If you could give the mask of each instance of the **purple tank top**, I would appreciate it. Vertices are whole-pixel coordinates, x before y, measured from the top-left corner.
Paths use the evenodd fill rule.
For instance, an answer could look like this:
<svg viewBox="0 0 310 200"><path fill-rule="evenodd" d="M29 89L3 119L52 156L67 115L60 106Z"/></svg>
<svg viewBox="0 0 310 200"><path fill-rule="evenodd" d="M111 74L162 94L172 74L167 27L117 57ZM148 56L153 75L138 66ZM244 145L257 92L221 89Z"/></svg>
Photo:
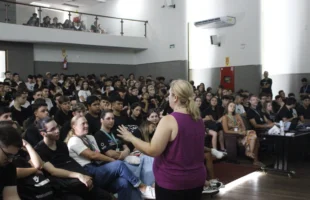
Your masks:
<svg viewBox="0 0 310 200"><path fill-rule="evenodd" d="M206 179L206 170L204 164L204 140L205 134L204 125L202 120L194 121L189 114L186 114L173 112L171 115L176 119L178 126L178 133L174 141L168 143L167 147L161 155L155 158L153 168L153 170L156 182L162 188L173 190L180 190L191 189L203 186Z"/></svg>

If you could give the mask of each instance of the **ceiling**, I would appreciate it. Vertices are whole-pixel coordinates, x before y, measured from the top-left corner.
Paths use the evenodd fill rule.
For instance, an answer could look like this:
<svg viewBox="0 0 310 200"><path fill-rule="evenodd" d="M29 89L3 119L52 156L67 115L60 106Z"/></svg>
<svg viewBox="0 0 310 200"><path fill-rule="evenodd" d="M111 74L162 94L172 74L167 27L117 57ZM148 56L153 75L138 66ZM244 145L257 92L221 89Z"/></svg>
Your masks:
<svg viewBox="0 0 310 200"><path fill-rule="evenodd" d="M52 7L56 8L67 9L81 9L94 6L101 4L103 4L103 2L98 2L98 0L16 0L16 2L25 3L29 4L33 2L37 2L41 3L48 4ZM78 8L63 5L64 3L67 4L78 6ZM104 0L107 1L109 0Z"/></svg>

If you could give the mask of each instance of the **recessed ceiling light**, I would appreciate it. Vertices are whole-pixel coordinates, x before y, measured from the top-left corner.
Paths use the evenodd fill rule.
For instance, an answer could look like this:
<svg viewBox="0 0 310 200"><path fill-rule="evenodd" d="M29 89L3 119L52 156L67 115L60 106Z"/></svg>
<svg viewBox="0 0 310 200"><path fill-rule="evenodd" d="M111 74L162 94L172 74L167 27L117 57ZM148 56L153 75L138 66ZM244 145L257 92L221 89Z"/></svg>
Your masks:
<svg viewBox="0 0 310 200"><path fill-rule="evenodd" d="M50 7L50 5L45 3L37 2L31 2L33 3L29 3L32 5L46 7Z"/></svg>

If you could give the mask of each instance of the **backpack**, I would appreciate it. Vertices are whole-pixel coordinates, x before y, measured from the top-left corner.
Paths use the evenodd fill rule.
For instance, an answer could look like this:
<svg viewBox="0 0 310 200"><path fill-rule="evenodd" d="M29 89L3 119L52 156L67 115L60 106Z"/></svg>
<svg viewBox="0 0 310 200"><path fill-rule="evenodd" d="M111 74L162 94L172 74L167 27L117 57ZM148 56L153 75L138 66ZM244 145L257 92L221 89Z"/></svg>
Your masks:
<svg viewBox="0 0 310 200"><path fill-rule="evenodd" d="M19 196L24 200L53 200L54 198L54 193L49 179L47 178L42 174L35 174L21 179L17 179L17 188Z"/></svg>

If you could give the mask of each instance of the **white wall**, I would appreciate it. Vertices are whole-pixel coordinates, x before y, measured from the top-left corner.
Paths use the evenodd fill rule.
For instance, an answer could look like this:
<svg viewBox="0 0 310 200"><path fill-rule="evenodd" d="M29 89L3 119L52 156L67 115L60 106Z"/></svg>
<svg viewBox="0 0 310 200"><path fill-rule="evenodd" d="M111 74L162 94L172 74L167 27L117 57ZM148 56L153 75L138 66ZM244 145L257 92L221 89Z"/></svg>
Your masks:
<svg viewBox="0 0 310 200"><path fill-rule="evenodd" d="M38 44L34 44L34 60L36 61L59 62L63 61L62 53L62 49L66 49L68 57L68 62L80 63L113 64L117 64L134 65L135 63L134 57L135 53L133 50L129 50L111 49L113 48L108 49L91 47L80 47L64 45L62 46L56 45Z"/></svg>
<svg viewBox="0 0 310 200"><path fill-rule="evenodd" d="M310 73L309 62L310 64L310 34L309 30L310 20L310 16L309 12L310 6L310 1L306 0L291 1L289 0L262 0L262 56L263 70L269 71L270 76L274 81L273 90L278 91L282 89L287 92L297 91L299 88L295 82L300 86L300 79L296 79L293 77L301 77L297 74L304 73ZM291 85L295 85L294 89Z"/></svg>
<svg viewBox="0 0 310 200"><path fill-rule="evenodd" d="M145 20L149 21L147 28L147 37L150 44L148 50L141 52L137 52L136 57L136 64L171 61L178 60L187 60L187 55L186 50L187 46L186 29L186 0L175 0L176 5L176 9L161 8L165 0L114 0L112 1L108 1L100 6L93 7L85 11L93 13L110 16ZM124 21L124 31L125 35L142 36L144 35L144 27L143 23L132 22ZM120 34L120 20L101 20L100 21L102 27L107 29L110 34ZM93 23L94 19L87 19L90 20L87 24ZM171 44L175 44L175 48L170 49Z"/></svg>
<svg viewBox="0 0 310 200"><path fill-rule="evenodd" d="M232 1L228 0L192 0L188 1L187 12L188 18L190 25L190 69L195 69L221 67L225 66L225 57L230 57L230 66L260 64L260 28L259 24L260 20L260 5L258 0L236 0ZM236 17L236 22L235 26L213 29L200 29L194 26L194 22L223 16L232 16ZM211 45L210 38L211 35L218 35L221 42L221 47Z"/></svg>

